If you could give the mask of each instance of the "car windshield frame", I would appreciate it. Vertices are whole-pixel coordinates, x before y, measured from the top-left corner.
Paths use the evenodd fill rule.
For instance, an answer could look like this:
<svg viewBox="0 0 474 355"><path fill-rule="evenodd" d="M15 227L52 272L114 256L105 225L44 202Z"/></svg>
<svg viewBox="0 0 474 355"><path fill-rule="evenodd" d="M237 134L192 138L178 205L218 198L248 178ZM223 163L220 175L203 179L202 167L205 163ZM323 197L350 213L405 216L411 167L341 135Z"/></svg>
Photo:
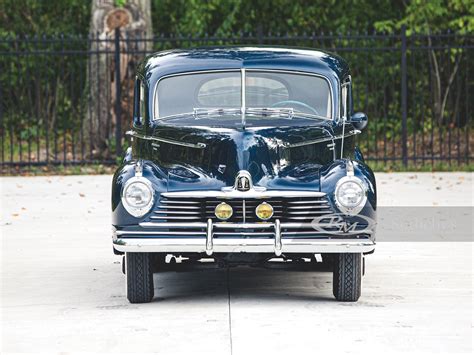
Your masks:
<svg viewBox="0 0 474 355"><path fill-rule="evenodd" d="M241 95L241 106L238 113L241 117L242 122L245 126L245 117L248 112L256 107L246 107L245 99L246 93L246 72L277 73L312 76L324 79L328 86L330 103L329 101L330 117L311 114L297 111L291 108L291 114L288 118L295 116L317 120L336 121L336 111L334 99L334 92L332 83L326 75L302 71L273 69L253 68L239 68L234 69L222 69L204 70L176 73L163 76L156 81L152 94L152 110L151 121L156 122L163 121L174 118L189 115L194 115L195 117L196 108L193 108L193 111L158 117L157 116L159 102L158 93L158 88L161 81L168 78L175 77L199 74L228 73L240 73L241 85L240 84ZM209 107L210 112L220 108L213 107ZM238 107L234 108L223 108L223 110L230 109L238 109ZM206 110L206 108L199 108L199 110Z"/></svg>

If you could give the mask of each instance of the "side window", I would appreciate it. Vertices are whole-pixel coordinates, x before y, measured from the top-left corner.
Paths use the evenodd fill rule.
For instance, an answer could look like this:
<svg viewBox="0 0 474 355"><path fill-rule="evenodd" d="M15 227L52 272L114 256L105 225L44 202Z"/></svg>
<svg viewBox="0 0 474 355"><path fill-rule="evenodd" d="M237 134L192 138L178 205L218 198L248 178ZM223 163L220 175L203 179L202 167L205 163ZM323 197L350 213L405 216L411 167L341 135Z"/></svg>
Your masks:
<svg viewBox="0 0 474 355"><path fill-rule="evenodd" d="M145 92L146 94L145 86L141 80L137 78L135 82L134 99L134 125L139 126L144 124L146 112L145 99Z"/></svg>

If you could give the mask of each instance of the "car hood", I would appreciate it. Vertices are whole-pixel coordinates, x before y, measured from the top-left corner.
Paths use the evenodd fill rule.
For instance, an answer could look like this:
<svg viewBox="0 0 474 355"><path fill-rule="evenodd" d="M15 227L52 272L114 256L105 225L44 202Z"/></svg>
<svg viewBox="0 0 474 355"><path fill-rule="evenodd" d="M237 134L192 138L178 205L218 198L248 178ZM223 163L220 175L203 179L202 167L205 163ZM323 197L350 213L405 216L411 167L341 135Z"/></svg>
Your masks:
<svg viewBox="0 0 474 355"><path fill-rule="evenodd" d="M219 189L225 186L232 186L239 170L246 170L250 172L254 185L267 187L269 189L295 189L308 190L319 189L319 169L334 160L334 149L331 138L333 134L331 127L326 123L319 125L280 127L229 128L219 127L185 127L176 125L162 124L154 128L152 135L160 140L160 149L152 149L152 160L168 173L168 191L175 191L205 189Z"/></svg>

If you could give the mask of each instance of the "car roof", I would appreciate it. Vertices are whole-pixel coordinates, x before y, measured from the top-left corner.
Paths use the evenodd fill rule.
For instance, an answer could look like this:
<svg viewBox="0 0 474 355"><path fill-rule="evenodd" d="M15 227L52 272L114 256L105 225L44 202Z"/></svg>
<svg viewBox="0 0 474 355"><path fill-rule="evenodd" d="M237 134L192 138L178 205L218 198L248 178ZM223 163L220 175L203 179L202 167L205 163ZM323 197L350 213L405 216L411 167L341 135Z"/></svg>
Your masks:
<svg viewBox="0 0 474 355"><path fill-rule="evenodd" d="M265 69L299 71L323 75L329 78L334 76L341 82L349 73L349 67L346 61L339 56L324 51L304 48L271 47L261 46L224 46L222 47L204 47L188 49L177 49L158 52L145 58L139 66L137 73L148 80L154 81L164 76L192 71L236 69L246 68L251 69Z"/></svg>

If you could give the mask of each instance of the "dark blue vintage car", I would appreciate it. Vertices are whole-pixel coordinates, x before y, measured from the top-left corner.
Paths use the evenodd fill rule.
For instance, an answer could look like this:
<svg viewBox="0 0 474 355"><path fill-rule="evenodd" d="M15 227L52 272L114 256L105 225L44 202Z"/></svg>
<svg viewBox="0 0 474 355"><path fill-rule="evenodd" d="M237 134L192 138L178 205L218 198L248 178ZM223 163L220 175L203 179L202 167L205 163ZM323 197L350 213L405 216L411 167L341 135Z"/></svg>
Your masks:
<svg viewBox="0 0 474 355"><path fill-rule="evenodd" d="M133 127L129 133L132 143L114 177L112 186L113 244L115 254L124 254L124 269L127 281L127 297L131 303L150 302L154 294L153 273L165 267L165 263L176 258L190 262L209 261L225 267L237 265L268 266L272 264L303 263L310 267L329 266L333 272L333 293L338 301L356 301L360 297L364 255L375 251L376 185L374 175L355 144L355 137L367 124L366 114L353 112L351 77L347 62L335 55L315 50L260 47L223 47L164 51L147 57L138 68L135 89Z"/></svg>

